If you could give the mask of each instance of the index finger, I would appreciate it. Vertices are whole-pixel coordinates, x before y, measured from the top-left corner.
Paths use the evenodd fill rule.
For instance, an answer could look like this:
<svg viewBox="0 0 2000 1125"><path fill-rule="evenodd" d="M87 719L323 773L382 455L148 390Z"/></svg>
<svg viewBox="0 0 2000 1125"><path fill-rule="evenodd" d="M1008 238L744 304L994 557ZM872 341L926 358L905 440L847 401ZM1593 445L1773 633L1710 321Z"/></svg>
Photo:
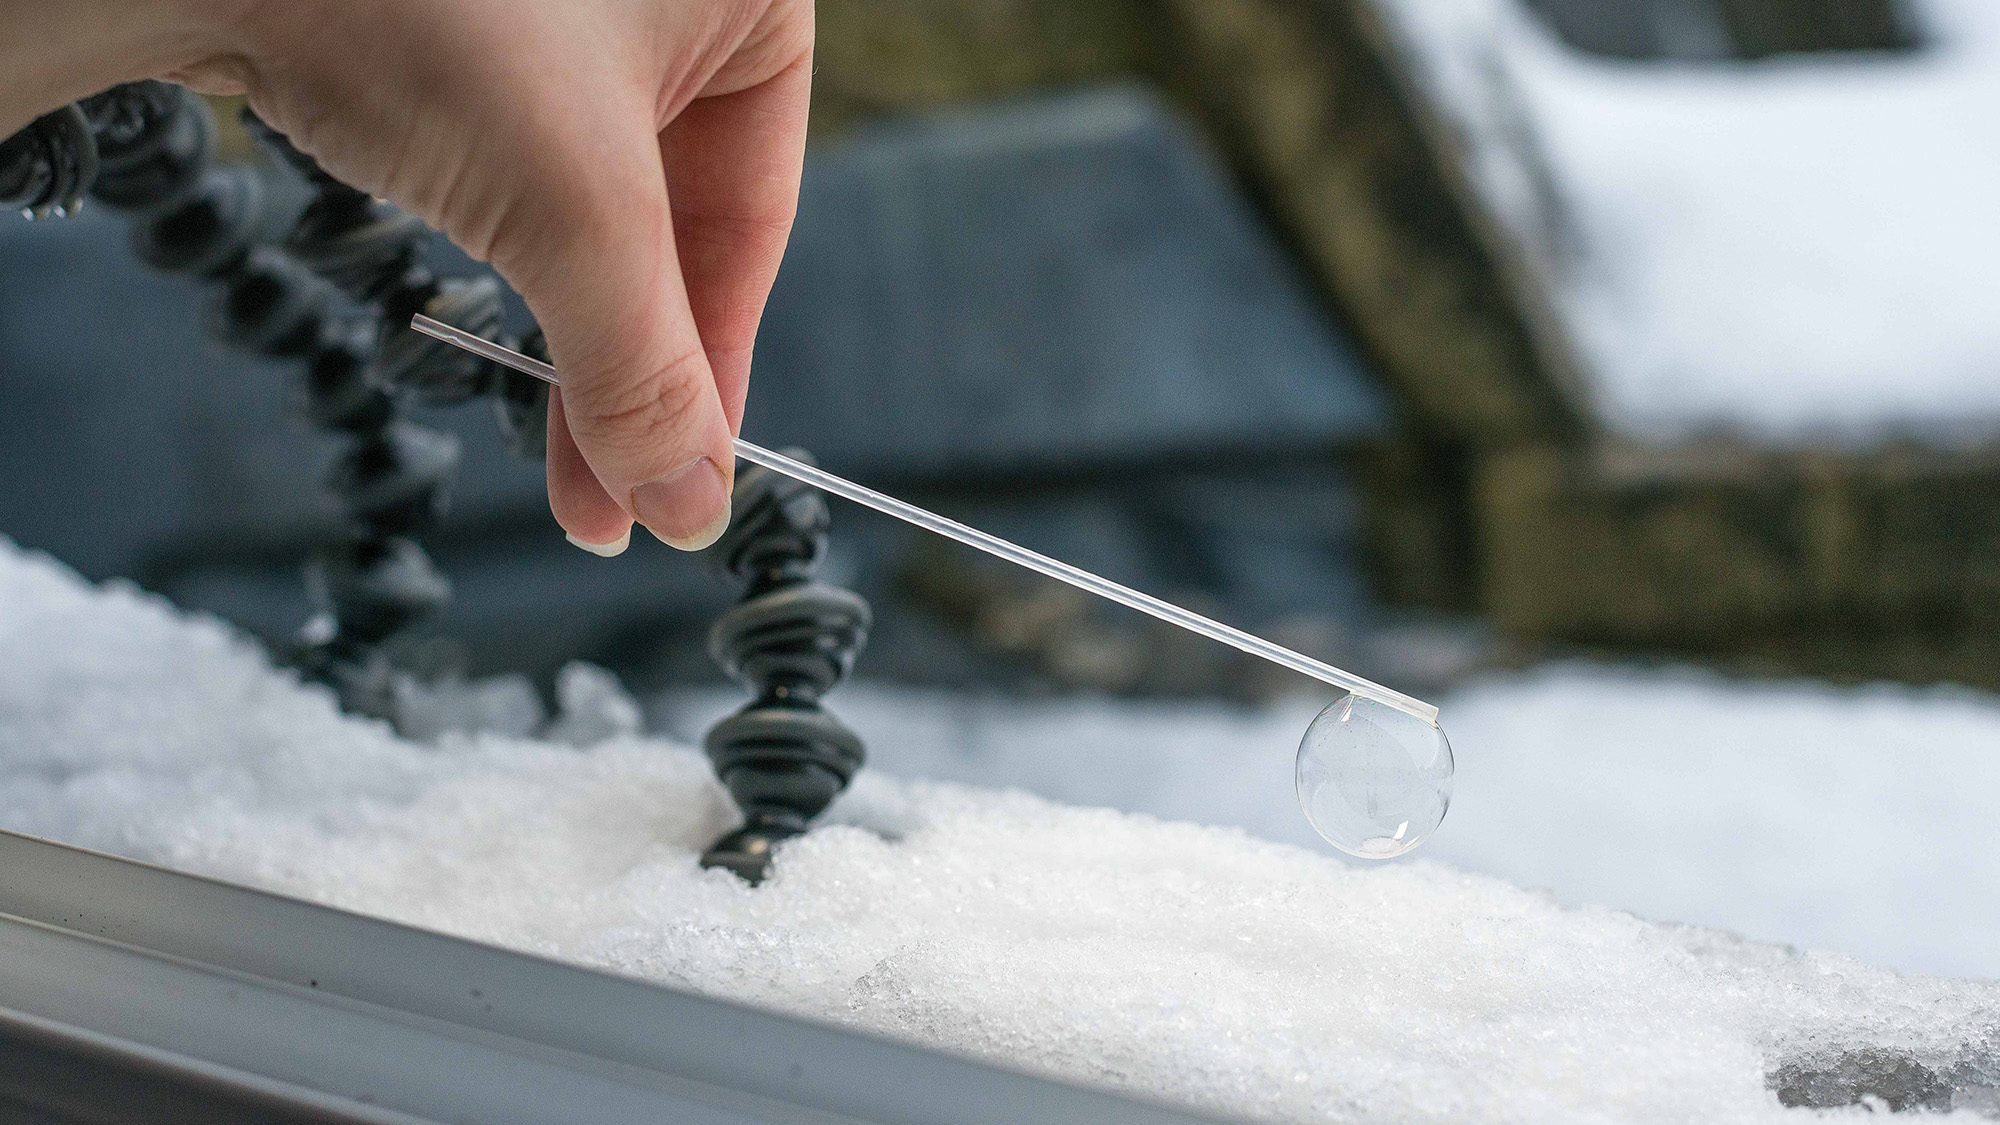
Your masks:
<svg viewBox="0 0 2000 1125"><path fill-rule="evenodd" d="M765 81L745 89L695 100L661 132L660 145L673 215L674 235L689 303L731 431L740 429L756 332L787 243L796 211L803 163L810 90L810 48Z"/></svg>

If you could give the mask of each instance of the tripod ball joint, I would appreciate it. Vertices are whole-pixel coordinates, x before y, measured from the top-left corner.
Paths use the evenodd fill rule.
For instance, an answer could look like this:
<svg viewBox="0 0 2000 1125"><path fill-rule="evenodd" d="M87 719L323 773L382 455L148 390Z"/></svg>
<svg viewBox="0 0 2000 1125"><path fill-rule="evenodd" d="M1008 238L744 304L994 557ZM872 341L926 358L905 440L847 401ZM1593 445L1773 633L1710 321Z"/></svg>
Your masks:
<svg viewBox="0 0 2000 1125"><path fill-rule="evenodd" d="M704 746L717 775L744 815L744 824L718 841L701 859L704 866L728 869L753 884L763 880L777 844L800 834L848 784L866 759L861 738L820 707L820 700L846 677L866 639L872 616L867 602L856 594L814 581L812 574L823 555L830 521L824 498L812 487L756 465L737 476L730 529L710 550L722 570L746 586L743 598L714 622L709 635L709 654L725 672L752 692L753 701L709 730Z"/></svg>
<svg viewBox="0 0 2000 1125"><path fill-rule="evenodd" d="M217 164L217 125L207 102L176 84L142 81L118 85L44 117L0 143L0 201L36 216L71 213L85 196L130 217L132 252L152 268L203 282L207 333L251 353L300 362L306 371L306 416L341 438L344 448L327 483L348 516L338 542L323 548L309 566L307 585L318 613L293 656L309 675L335 686L348 710L385 716L391 672L375 646L445 604L450 588L414 539L440 515L460 455L454 438L400 421L396 393L410 387L429 401L456 401L487 387L485 368L396 339L385 327L384 303L417 304L490 334L497 331L501 308L498 286L488 279L437 279L417 262L422 223L334 179L253 116L244 122L260 142L301 173L314 195L287 235L273 230L268 183L256 168Z"/></svg>
<svg viewBox="0 0 2000 1125"><path fill-rule="evenodd" d="M98 156L88 121L79 106L73 104L39 117L24 128L0 142L0 206L16 209L30 220L73 213L89 190L97 172Z"/></svg>

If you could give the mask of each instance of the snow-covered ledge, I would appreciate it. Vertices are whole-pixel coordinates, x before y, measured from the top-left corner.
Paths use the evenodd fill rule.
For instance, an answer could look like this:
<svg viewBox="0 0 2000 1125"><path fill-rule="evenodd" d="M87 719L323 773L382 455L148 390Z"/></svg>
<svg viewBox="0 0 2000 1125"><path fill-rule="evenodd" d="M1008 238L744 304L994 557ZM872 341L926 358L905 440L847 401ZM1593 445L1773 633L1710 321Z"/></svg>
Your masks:
<svg viewBox="0 0 2000 1125"><path fill-rule="evenodd" d="M345 717L231 631L123 587L91 589L52 561L5 547L0 568L0 825L456 934L1223 1114L1292 1121L1778 1120L1816 1074L1833 1086L1875 1057L1971 1083L1993 1052L2000 983L1902 976L1836 954L1806 953L1603 909L1565 909L1548 896L1429 861L1365 869L1232 830L1059 805L1024 794L863 776L836 823L793 844L760 890L695 863L730 808L697 752L666 742L621 735L588 747L488 737L408 743L380 724Z"/></svg>

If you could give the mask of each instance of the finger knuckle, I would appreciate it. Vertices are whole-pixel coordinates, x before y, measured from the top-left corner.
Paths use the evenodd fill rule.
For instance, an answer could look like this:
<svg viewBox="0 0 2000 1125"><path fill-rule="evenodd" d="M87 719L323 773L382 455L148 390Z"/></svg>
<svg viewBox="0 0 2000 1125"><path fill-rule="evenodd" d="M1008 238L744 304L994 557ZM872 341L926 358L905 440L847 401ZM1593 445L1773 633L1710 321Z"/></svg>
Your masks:
<svg viewBox="0 0 2000 1125"><path fill-rule="evenodd" d="M677 356L646 378L632 381L606 380L580 395L568 394L568 402L576 408L570 422L578 437L620 455L632 455L666 447L689 432L691 418L700 401L704 354L697 348Z"/></svg>

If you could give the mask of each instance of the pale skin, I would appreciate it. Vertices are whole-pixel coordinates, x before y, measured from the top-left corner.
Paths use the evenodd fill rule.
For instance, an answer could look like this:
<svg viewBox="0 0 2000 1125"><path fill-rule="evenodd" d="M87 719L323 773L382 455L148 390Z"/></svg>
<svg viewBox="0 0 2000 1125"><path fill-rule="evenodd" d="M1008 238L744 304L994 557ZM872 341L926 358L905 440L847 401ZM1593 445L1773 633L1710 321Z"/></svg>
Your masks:
<svg viewBox="0 0 2000 1125"><path fill-rule="evenodd" d="M547 472L551 510L571 541L603 555L623 550L635 521L676 548L700 549L723 532L755 332L793 222L805 139L813 34L810 0L0 0L0 137L54 108L120 82L155 76L213 93L245 93L256 112L339 178L408 209L501 273L537 315L564 384L551 395Z"/></svg>

